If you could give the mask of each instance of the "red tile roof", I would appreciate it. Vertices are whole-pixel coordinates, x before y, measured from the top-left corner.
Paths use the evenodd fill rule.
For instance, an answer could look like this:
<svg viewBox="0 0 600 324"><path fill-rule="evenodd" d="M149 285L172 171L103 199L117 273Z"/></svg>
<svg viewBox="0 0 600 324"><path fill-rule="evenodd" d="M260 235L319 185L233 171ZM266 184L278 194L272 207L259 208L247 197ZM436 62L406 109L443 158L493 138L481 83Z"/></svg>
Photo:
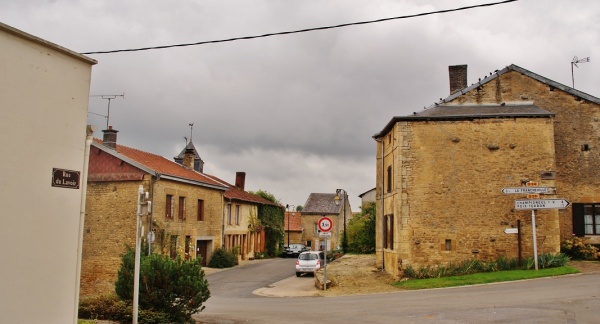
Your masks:
<svg viewBox="0 0 600 324"><path fill-rule="evenodd" d="M292 212L286 211L284 215L284 230L287 231L289 227L289 231L302 231L301 212L297 212L297 211ZM289 224L288 222L289 219Z"/></svg>
<svg viewBox="0 0 600 324"><path fill-rule="evenodd" d="M224 191L228 186L224 183L215 180L203 174L191 169L187 168L182 165L158 155L146 152L125 146L116 144L116 152L119 154L155 172L161 175L165 175L170 176L184 180L190 180L212 186L222 187ZM95 143L102 144L102 141L98 139L94 139ZM104 151L111 152L110 148L104 146Z"/></svg>
<svg viewBox="0 0 600 324"><path fill-rule="evenodd" d="M229 188L224 195L226 199L244 201L253 203L270 205L283 207L281 205L273 202L262 197L245 191L212 175L206 175L222 183L226 184Z"/></svg>

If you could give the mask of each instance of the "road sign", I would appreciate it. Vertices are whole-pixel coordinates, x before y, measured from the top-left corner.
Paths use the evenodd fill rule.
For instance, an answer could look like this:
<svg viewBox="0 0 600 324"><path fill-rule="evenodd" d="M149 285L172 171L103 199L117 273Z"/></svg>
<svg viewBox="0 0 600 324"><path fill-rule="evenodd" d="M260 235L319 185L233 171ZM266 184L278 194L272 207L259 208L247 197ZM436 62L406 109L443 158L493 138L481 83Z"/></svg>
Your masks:
<svg viewBox="0 0 600 324"><path fill-rule="evenodd" d="M507 194L526 194L555 193L557 188L553 187L514 187L512 188L504 188L502 189L502 193Z"/></svg>
<svg viewBox="0 0 600 324"><path fill-rule="evenodd" d="M506 228L504 231L505 234L518 234L518 228Z"/></svg>
<svg viewBox="0 0 600 324"><path fill-rule="evenodd" d="M333 224L331 219L327 217L323 217L319 219L318 225L318 229L322 232L329 232L332 228Z"/></svg>
<svg viewBox="0 0 600 324"><path fill-rule="evenodd" d="M325 238L329 238L333 235L332 234L331 232L320 232L319 235L319 237Z"/></svg>
<svg viewBox="0 0 600 324"><path fill-rule="evenodd" d="M515 200L515 209L520 210L526 210L547 209L563 209L569 206L570 202L565 199L534 199L530 200Z"/></svg>

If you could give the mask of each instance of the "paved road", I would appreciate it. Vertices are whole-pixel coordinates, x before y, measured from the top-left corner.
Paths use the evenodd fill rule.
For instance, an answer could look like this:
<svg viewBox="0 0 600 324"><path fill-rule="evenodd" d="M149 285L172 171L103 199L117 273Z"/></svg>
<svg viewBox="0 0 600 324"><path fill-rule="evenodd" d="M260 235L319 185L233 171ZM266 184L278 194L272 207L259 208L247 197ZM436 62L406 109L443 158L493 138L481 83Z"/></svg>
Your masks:
<svg viewBox="0 0 600 324"><path fill-rule="evenodd" d="M274 270L286 265L289 260L280 259L261 262L255 271L244 272L244 267L220 272L221 279L225 279L229 276L236 278L231 285L223 286L224 290L215 290L212 296L206 304L206 309L194 317L204 323L362 323L481 323L485 322L500 323L597 323L600 306L600 273L565 276L524 281L454 288L399 292L383 294L337 297L306 297L284 298L263 297L249 294L251 289L277 281L285 275L285 271ZM209 282L213 282L214 275L207 276ZM269 280L271 274L276 274L276 278ZM244 285L243 278L250 283Z"/></svg>

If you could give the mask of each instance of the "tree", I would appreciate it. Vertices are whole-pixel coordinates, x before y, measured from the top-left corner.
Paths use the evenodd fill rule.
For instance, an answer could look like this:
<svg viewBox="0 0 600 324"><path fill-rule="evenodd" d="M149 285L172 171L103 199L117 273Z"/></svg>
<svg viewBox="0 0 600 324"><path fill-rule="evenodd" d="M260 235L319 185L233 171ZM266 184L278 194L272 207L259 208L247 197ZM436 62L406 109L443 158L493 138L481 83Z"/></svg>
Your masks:
<svg viewBox="0 0 600 324"><path fill-rule="evenodd" d="M193 322L192 318L193 314L204 309L202 305L210 296L208 284L200 265L200 260L184 260L179 256L174 260L162 255L154 254L148 256L143 256L141 260L140 275L139 308L157 311L168 315L171 321L179 323ZM116 292L120 299L132 303L133 297L134 263L134 250L129 247L122 258L122 262L115 288Z"/></svg>
<svg viewBox="0 0 600 324"><path fill-rule="evenodd" d="M376 240L375 238L376 232L376 207L375 203L370 203L362 210L360 214L353 217L349 222L347 227L348 247L349 252L365 254L374 253Z"/></svg>

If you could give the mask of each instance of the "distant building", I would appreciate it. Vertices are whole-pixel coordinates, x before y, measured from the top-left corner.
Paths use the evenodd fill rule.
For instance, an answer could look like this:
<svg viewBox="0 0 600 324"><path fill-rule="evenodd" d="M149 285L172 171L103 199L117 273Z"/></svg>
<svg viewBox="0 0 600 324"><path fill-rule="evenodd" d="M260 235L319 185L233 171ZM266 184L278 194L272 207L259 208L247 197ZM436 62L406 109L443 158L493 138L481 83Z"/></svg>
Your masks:
<svg viewBox="0 0 600 324"><path fill-rule="evenodd" d="M283 241L285 246L288 246L289 244L300 243L305 244L302 235L304 229L302 225L302 213L298 211L285 211L284 218L284 227L285 233Z"/></svg>
<svg viewBox="0 0 600 324"><path fill-rule="evenodd" d="M303 230L302 235L304 243L313 250L318 250L325 249L327 242L327 250L337 249L341 249L342 245L342 238L344 227L344 222L348 223L353 215L350 204L348 199L343 203L338 206L335 201L336 193L311 193L308 198L302 210L302 226ZM320 231L318 227L318 222L321 217L327 217L332 220L333 225L330 238L324 238L319 235ZM344 217L344 210L345 212L345 220Z"/></svg>
<svg viewBox="0 0 600 324"><path fill-rule="evenodd" d="M373 188L359 195L358 197L361 198L361 208L364 210L367 205L376 202L376 188Z"/></svg>
<svg viewBox="0 0 600 324"><path fill-rule="evenodd" d="M94 129L86 126L92 65L97 61L4 24L0 23L1 70L0 75L0 135L2 178L0 182L0 203L2 207L0 233L0 243L3 247L0 253L3 264L0 277L0 323L77 323L81 232L80 227L83 222L88 151Z"/></svg>

